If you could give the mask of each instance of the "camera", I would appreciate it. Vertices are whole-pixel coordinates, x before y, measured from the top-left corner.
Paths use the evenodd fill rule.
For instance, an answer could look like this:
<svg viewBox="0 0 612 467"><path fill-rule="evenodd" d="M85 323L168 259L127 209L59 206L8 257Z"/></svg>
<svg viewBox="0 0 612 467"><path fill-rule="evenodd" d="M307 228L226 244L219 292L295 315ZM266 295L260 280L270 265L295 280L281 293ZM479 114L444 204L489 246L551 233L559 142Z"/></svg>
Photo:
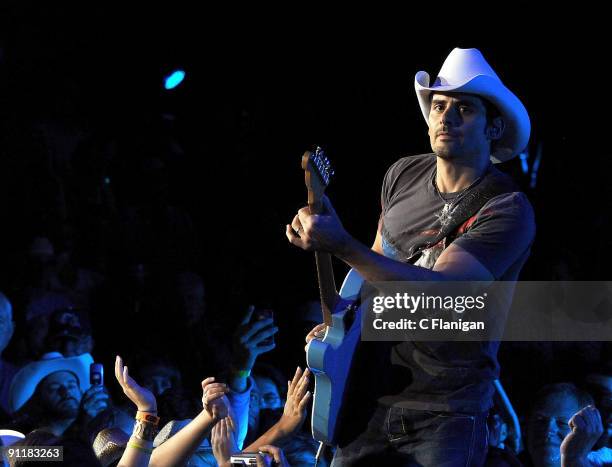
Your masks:
<svg viewBox="0 0 612 467"><path fill-rule="evenodd" d="M93 386L103 386L103 365L100 363L92 363L90 366L90 384Z"/></svg>
<svg viewBox="0 0 612 467"><path fill-rule="evenodd" d="M266 319L274 319L274 313L272 309L262 308L263 309L256 308L253 314L252 320L254 322ZM271 335L261 342L259 345L266 346L274 344L274 335Z"/></svg>
<svg viewBox="0 0 612 467"><path fill-rule="evenodd" d="M251 465L256 466L257 464L257 454L264 460L264 465L269 466L273 465L272 461L272 457L268 454L263 452L257 453L243 453L232 455L230 458L230 462L232 466L247 466Z"/></svg>

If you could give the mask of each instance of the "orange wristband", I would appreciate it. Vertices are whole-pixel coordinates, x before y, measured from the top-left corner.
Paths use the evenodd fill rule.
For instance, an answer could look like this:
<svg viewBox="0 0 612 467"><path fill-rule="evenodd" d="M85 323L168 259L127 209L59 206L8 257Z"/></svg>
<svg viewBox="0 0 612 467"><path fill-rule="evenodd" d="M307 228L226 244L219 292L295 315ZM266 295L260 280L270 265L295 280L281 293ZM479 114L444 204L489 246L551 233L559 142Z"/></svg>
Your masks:
<svg viewBox="0 0 612 467"><path fill-rule="evenodd" d="M156 427L159 423L160 417L148 413L137 411L135 419L143 422L152 424Z"/></svg>

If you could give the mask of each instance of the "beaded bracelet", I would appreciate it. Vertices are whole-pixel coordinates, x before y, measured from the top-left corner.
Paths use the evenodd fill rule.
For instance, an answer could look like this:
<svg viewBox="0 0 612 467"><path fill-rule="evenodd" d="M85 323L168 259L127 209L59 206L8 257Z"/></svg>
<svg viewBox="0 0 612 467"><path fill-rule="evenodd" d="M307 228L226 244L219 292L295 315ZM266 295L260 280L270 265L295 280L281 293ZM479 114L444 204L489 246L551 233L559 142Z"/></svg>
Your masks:
<svg viewBox="0 0 612 467"><path fill-rule="evenodd" d="M242 370L237 369L233 369L232 372L234 375L240 377L247 378L250 376L251 372L251 370L246 370L242 369Z"/></svg>

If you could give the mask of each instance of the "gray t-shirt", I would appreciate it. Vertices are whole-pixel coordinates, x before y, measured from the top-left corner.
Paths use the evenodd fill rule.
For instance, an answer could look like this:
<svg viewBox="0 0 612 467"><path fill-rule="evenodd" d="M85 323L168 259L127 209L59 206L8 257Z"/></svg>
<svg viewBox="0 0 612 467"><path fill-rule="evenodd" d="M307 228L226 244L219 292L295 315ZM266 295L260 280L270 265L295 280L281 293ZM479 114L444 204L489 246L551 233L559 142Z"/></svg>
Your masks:
<svg viewBox="0 0 612 467"><path fill-rule="evenodd" d="M384 357L391 365L384 374L389 390L378 399L381 404L420 410L475 413L487 410L491 407L493 390L492 381L498 377L499 369L497 359L498 342L400 342L386 348ZM433 185L436 157L433 153L402 158L389 168L384 179L381 196L382 210L381 221L383 249L386 256L405 262L409 262L431 269L446 245L442 243L425 248L416 261L410 257L422 246L435 239L442 226L438 216L444 204ZM519 191L496 196L485 203L483 207L462 226L461 235L453 241L475 257L497 280L512 281L516 279L528 256L535 234L535 226L533 210L526 196ZM485 178L494 175L504 177L495 167L491 167ZM453 199L457 194L441 194L447 201ZM378 354L378 371L382 371Z"/></svg>

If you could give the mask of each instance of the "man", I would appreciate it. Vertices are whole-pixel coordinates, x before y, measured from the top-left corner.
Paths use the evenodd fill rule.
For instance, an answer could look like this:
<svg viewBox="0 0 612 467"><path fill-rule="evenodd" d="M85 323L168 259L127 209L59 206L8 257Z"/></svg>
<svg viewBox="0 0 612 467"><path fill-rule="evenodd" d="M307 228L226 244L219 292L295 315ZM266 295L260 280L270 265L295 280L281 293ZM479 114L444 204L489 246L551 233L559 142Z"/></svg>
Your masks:
<svg viewBox="0 0 612 467"><path fill-rule="evenodd" d="M597 421L601 428L601 420L596 409L592 408L593 400L589 394L570 383L556 383L544 387L535 394L533 403L527 420L526 441L527 450L523 453L525 464L537 467L560 467L564 455L567 463L570 459L575 460L582 457L586 458L603 430L588 429L589 436L585 436L585 428L589 428L591 424L586 425L579 423L582 419Z"/></svg>
<svg viewBox="0 0 612 467"><path fill-rule="evenodd" d="M367 281L515 281L528 255L535 233L532 207L528 201L492 163L507 161L526 148L531 126L527 112L517 97L505 87L478 50L456 48L446 60L432 86L426 72L416 73L415 84L418 100L427 123L433 153L400 159L387 171L382 188L382 212L374 244L371 249L355 240L343 227L329 200L324 198L327 213L312 216L307 208L301 209L285 231L290 243L306 250L322 250L330 252L356 270ZM429 342L369 343L361 342L354 360L350 388L362 387L361 395L348 396L348 404L355 404L349 423L343 423L343 435L334 458L334 466L379 464L441 466L482 464L486 451L486 414L491 405L494 380L498 373L497 355L498 342ZM485 203L467 218L461 218L464 199L480 199ZM458 221L463 224L441 240L437 236ZM309 334L308 341L323 329L320 325ZM497 187L499 194L491 195L491 186ZM368 412L363 421L357 421L364 412ZM489 199L483 187L488 187ZM365 398L363 388L369 388Z"/></svg>
<svg viewBox="0 0 612 467"><path fill-rule="evenodd" d="M69 429L76 431L84 427L103 410L108 407L109 397L103 386L91 386L89 380L89 371L93 358L88 354L66 358L56 352L43 355L42 359L24 366L15 376L11 385L9 399L9 408L15 415L15 421L21 432L27 432L33 429L43 429L52 433L56 436L61 436Z"/></svg>

